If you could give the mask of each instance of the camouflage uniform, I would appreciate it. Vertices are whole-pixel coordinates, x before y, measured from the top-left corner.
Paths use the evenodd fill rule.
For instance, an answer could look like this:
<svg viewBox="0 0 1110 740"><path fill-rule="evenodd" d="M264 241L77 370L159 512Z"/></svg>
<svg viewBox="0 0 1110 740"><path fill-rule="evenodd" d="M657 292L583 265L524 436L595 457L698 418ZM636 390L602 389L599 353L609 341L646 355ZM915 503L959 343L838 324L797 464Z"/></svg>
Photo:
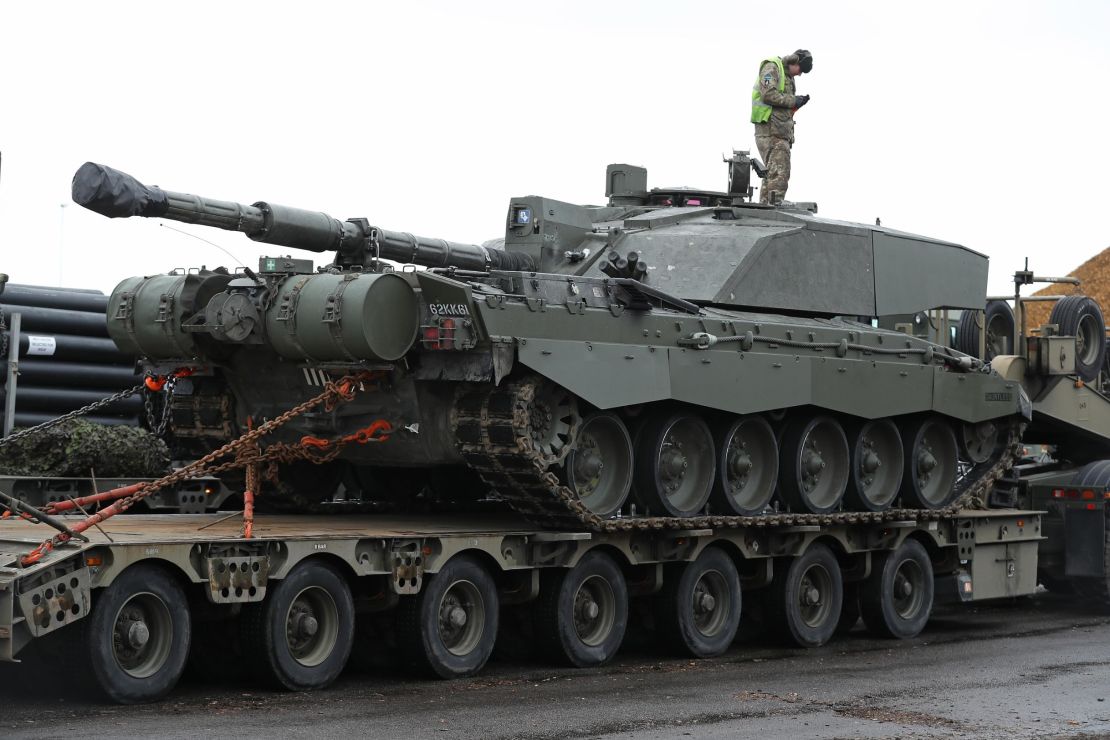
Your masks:
<svg viewBox="0 0 1110 740"><path fill-rule="evenodd" d="M772 190L781 198L785 197L790 175L791 148L794 141L794 111L796 106L794 78L786 73L782 92L779 92L779 67L772 61L766 61L759 72L759 82L762 92L761 101L773 108L769 122L755 124L755 139L758 152L768 171L760 191L760 203L770 203ZM792 57L795 64L797 58L791 55L783 59L784 67Z"/></svg>

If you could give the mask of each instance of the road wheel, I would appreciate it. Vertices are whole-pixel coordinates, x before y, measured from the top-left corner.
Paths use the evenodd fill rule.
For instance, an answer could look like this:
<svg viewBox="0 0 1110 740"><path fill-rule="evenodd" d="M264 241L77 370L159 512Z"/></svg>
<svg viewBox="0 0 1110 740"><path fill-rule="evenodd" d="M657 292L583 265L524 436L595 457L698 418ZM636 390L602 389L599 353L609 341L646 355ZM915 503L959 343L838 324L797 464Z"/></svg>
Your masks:
<svg viewBox="0 0 1110 740"><path fill-rule="evenodd" d="M912 507L927 509L941 509L949 503L955 491L954 487L958 470L958 448L956 438L949 423L940 416L925 415L906 421L901 427L903 445L905 457L904 461L902 489Z"/></svg>
<svg viewBox="0 0 1110 740"><path fill-rule="evenodd" d="M619 416L610 412L599 412L590 415L582 422L574 448L569 452L562 470L561 478L591 512L603 518L612 515L622 507L626 500L632 485L633 453L631 437Z"/></svg>
<svg viewBox="0 0 1110 740"><path fill-rule="evenodd" d="M85 643L96 687L113 701L124 705L158 700L175 686L183 671L188 657L191 635L191 623L185 595L179 584L160 568L147 564L138 564L127 569L98 595L86 626Z"/></svg>
<svg viewBox="0 0 1110 740"><path fill-rule="evenodd" d="M292 690L311 690L326 687L337 678L347 663L354 639L354 607L347 581L329 565L315 560L306 560L295 566L284 579L276 580L261 603L247 605L242 611L241 624L245 650L257 673L270 684Z"/></svg>
<svg viewBox="0 0 1110 740"><path fill-rule="evenodd" d="M414 596L402 596L396 610L396 639L403 658L420 672L446 679L473 675L482 669L493 651L498 631L499 607L496 585L488 570L470 555L459 555L449 560L439 572L425 578L423 590Z"/></svg>
<svg viewBox="0 0 1110 740"><path fill-rule="evenodd" d="M661 635L682 653L695 657L710 657L722 654L729 648L737 632L741 613L741 588L737 569L731 558L718 547L707 547L694 562L671 564L667 569L662 590L655 599L657 625Z"/></svg>
<svg viewBox="0 0 1110 740"><path fill-rule="evenodd" d="M716 474L710 499L716 512L731 515L755 515L764 511L774 495L778 475L779 453L774 431L766 420L759 416L742 416L725 422L717 427L715 435L716 461Z"/></svg>
<svg viewBox="0 0 1110 740"><path fill-rule="evenodd" d="M1049 322L1058 325L1060 336L1076 336L1076 373L1084 380L1089 382L1095 379L1102 367L1106 342L1104 317L1098 303L1090 297L1081 295L1071 295L1058 300L1052 310Z"/></svg>
<svg viewBox="0 0 1110 740"><path fill-rule="evenodd" d="M769 621L782 636L800 647L817 647L826 643L834 634L840 618L843 594L842 575L836 558L827 546L813 543L802 555L782 562L783 567L777 567L768 596L767 609Z"/></svg>
<svg viewBox="0 0 1110 740"><path fill-rule="evenodd" d="M880 419L865 422L857 429L852 441L852 464L845 498L853 509L865 511L883 511L889 508L897 496L902 482L903 450L900 434L896 424L888 419Z"/></svg>
<svg viewBox="0 0 1110 740"><path fill-rule="evenodd" d="M637 435L635 489L638 501L645 510L653 514L677 517L690 517L703 510L708 500L715 475L715 461L713 439L710 429L702 418L689 414L679 413L659 416L648 420Z"/></svg>
<svg viewBox="0 0 1110 740"><path fill-rule="evenodd" d="M828 416L807 417L799 416L787 422L783 430L781 446L779 482L783 497L793 512L828 513L837 509L845 493L850 471L850 452L845 433L837 420Z"/></svg>
<svg viewBox="0 0 1110 740"><path fill-rule="evenodd" d="M860 595L862 616L869 630L876 635L901 639L911 638L919 634L928 621L933 603L934 583L931 561L923 545L916 540L908 539L893 552L875 553L870 576L862 584Z"/></svg>
<svg viewBox="0 0 1110 740"><path fill-rule="evenodd" d="M596 666L606 663L615 656L623 640L627 624L628 606L627 586L622 572L612 558L602 552L592 551L584 556L574 568L547 570L542 575L540 595L535 604L533 614L535 639L550 659L578 667Z"/></svg>

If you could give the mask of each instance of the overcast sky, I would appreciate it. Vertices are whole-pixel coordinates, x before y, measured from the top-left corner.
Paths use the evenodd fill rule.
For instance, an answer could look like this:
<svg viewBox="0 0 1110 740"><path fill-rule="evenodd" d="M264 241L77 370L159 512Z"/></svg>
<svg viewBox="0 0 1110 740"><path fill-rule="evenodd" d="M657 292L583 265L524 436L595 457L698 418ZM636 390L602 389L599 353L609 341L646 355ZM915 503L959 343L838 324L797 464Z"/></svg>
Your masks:
<svg viewBox="0 0 1110 740"><path fill-rule="evenodd" d="M1110 202L1107 81L1110 77L1110 2L740 2L480 2L191 2L180 3L7 2L2 9L0 152L0 268L16 282L110 289L125 276L232 262L221 250L146 219L110 220L79 208L68 198L71 175L86 159L110 165L164 188L246 203L263 200L326 211L339 218L364 216L382 227L476 243L501 235L508 198L534 193L577 203L603 203L605 164L620 161L648 167L649 186L685 185L723 190L727 174L720 156L734 148L753 149L749 93L760 59L804 47L814 53L814 70L797 84L813 101L798 114L790 199L817 201L824 217L882 224L963 244L991 256L991 291L1008 291L1009 277L1026 256L1038 274L1063 274L1110 244L1103 216ZM250 266L265 252L242 235L165 222L218 243Z"/></svg>

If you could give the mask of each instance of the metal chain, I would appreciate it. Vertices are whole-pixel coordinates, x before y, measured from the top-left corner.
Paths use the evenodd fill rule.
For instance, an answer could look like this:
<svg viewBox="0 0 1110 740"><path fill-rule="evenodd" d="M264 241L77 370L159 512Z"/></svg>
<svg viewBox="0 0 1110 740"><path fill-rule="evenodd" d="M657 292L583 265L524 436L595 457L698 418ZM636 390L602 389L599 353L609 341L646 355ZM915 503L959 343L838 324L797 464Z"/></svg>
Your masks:
<svg viewBox="0 0 1110 740"><path fill-rule="evenodd" d="M374 373L364 372L327 383L320 394L294 407L199 459L157 480L144 484L141 488L71 527L71 531L78 534L129 508L157 491L185 480L205 475L216 475L248 464L267 461L266 453L250 449L258 440L294 418L321 404L330 412L340 403L353 399L364 383L374 378ZM47 553L70 539L69 534L60 534L42 543L20 560L25 567L38 561ZM215 465L217 460L231 454L234 459Z"/></svg>
<svg viewBox="0 0 1110 740"><path fill-rule="evenodd" d="M178 376L172 374L166 379L163 389L165 393L160 416L156 421L153 401L154 393L146 393L144 399L144 407L149 427L155 436L162 437L169 422L172 412L173 393Z"/></svg>
<svg viewBox="0 0 1110 740"><path fill-rule="evenodd" d="M76 410L67 413L54 419L15 433L0 439L0 448L22 438L39 433L118 401L130 397L145 388L144 384L140 384L125 390Z"/></svg>

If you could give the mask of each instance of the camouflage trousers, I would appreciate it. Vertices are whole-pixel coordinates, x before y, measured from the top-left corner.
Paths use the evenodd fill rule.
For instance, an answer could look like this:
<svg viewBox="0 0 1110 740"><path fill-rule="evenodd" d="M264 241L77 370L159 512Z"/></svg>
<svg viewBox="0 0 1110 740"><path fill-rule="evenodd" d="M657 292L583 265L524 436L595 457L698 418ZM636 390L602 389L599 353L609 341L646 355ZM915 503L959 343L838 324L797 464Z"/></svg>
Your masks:
<svg viewBox="0 0 1110 740"><path fill-rule="evenodd" d="M787 191L791 167L791 142L783 138L771 136L756 136L756 143L759 155L768 171L760 189L760 203L767 204L783 200ZM771 199L774 192L774 201Z"/></svg>

